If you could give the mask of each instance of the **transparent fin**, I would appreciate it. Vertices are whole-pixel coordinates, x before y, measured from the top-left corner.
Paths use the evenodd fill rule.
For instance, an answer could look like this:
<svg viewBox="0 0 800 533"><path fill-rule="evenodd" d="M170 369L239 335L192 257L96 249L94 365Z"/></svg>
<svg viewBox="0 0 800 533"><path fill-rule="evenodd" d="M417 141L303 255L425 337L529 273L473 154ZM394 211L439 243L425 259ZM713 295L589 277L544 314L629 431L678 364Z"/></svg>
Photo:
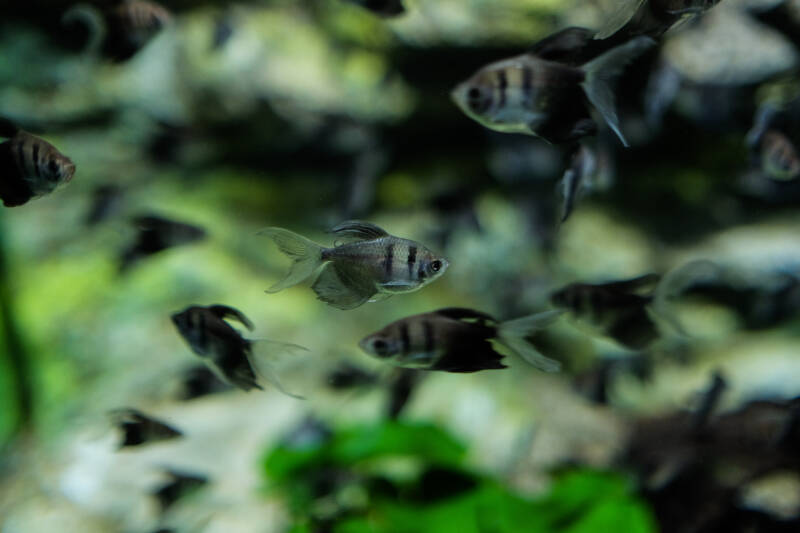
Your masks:
<svg viewBox="0 0 800 533"><path fill-rule="evenodd" d="M99 55L102 44L105 41L108 29L105 21L102 15L97 8L87 4L76 4L65 12L61 19L61 24L66 26L74 24L82 24L86 27L89 33L89 39L83 53L87 55Z"/></svg>
<svg viewBox="0 0 800 533"><path fill-rule="evenodd" d="M715 279L724 275L721 267L709 260L696 260L687 263L668 272L662 279L655 289L653 301L651 305L653 313L662 321L667 323L682 335L685 335L684 328L673 311L670 303L694 283L705 280Z"/></svg>
<svg viewBox="0 0 800 533"><path fill-rule="evenodd" d="M354 220L343 222L328 231L331 233L347 236L363 240L370 240L388 236L387 232L378 226L368 222Z"/></svg>
<svg viewBox="0 0 800 533"><path fill-rule="evenodd" d="M251 341L252 343L251 364L257 375L265 380L281 392L291 397L298 399L305 399L303 396L289 392L282 384L279 378L276 368L282 356L287 355L294 358L310 351L306 348L299 345L263 339L255 339Z"/></svg>
<svg viewBox="0 0 800 533"><path fill-rule="evenodd" d="M525 338L555 322L565 311L559 310L551 310L501 323L498 328L498 341L513 351L530 364L546 372L555 372L561 369L560 363L539 353Z"/></svg>
<svg viewBox="0 0 800 533"><path fill-rule="evenodd" d="M327 264L311 287L317 295L318 299L338 309L349 310L361 306L377 293L374 289L370 291L352 282L348 276L346 270L341 268L334 264Z"/></svg>
<svg viewBox="0 0 800 533"><path fill-rule="evenodd" d="M286 288L297 284L309 278L322 263L322 255L323 247L304 237L282 228L269 227L259 231L257 235L265 235L271 238L276 244L281 252L293 260L292 264L286 277L266 290L267 293L274 293Z"/></svg>
<svg viewBox="0 0 800 533"><path fill-rule="evenodd" d="M370 297L368 301L373 303L383 301L388 299L391 298L392 294L383 292L379 292L374 295Z"/></svg>
<svg viewBox="0 0 800 533"><path fill-rule="evenodd" d="M645 0L613 0L613 6L607 6L607 1L605 7L609 7L609 9L600 9L603 11L602 16L606 23L595 33L594 39L604 39L609 37L621 29L631 19L641 6Z"/></svg>
<svg viewBox="0 0 800 533"><path fill-rule="evenodd" d="M586 78L582 85L587 97L626 147L630 146L622 133L619 126L613 85L627 64L653 46L656 42L648 37L638 37L626 43L609 51L588 63L583 68L586 74Z"/></svg>

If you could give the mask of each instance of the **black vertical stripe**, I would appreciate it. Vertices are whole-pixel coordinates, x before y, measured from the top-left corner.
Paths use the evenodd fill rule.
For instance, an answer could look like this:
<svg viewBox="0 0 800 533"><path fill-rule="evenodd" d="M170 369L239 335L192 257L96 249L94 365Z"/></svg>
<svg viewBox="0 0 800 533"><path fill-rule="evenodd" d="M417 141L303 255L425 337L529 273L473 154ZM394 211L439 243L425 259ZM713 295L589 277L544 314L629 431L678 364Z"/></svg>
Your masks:
<svg viewBox="0 0 800 533"><path fill-rule="evenodd" d="M408 271L409 275L409 279L413 279L413 274L415 262L416 262L417 248L416 246L411 246L409 249L407 261Z"/></svg>
<svg viewBox="0 0 800 533"><path fill-rule="evenodd" d="M39 159L39 149L40 151L39 143L35 142L33 144L33 161L34 171L37 177L41 177L41 171Z"/></svg>
<svg viewBox="0 0 800 533"><path fill-rule="evenodd" d="M17 146L17 163L21 174L27 177L26 174L27 170L26 169L25 161L24 142L19 142Z"/></svg>
<svg viewBox="0 0 800 533"><path fill-rule="evenodd" d="M432 325L427 319L422 322L423 327L425 352L430 353L434 351L434 340L433 329Z"/></svg>
<svg viewBox="0 0 800 533"><path fill-rule="evenodd" d="M410 350L410 346L409 327L407 322L402 322L400 325L401 342L401 346L402 354L408 354Z"/></svg>
<svg viewBox="0 0 800 533"><path fill-rule="evenodd" d="M499 86L500 97L499 106L501 108L505 106L506 100L506 92L508 84L507 78L505 70L498 70L497 74Z"/></svg>
<svg viewBox="0 0 800 533"><path fill-rule="evenodd" d="M523 67L522 72L523 77L522 84L523 97L525 102L529 103L531 99L532 88L533 82L533 73L532 69L528 67Z"/></svg>
<svg viewBox="0 0 800 533"><path fill-rule="evenodd" d="M384 267L386 275L390 276L392 272L394 257L394 250L395 244L389 244L386 250L386 255L384 263Z"/></svg>

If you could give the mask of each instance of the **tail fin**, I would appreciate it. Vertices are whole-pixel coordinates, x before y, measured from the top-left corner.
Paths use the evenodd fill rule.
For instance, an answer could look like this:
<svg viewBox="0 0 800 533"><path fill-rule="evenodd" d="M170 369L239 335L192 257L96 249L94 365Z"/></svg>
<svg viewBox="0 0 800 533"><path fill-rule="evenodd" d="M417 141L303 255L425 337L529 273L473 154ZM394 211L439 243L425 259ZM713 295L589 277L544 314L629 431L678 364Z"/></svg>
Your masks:
<svg viewBox="0 0 800 533"><path fill-rule="evenodd" d="M620 130L616 107L613 85L627 64L633 60L655 44L651 38L642 36L634 39L618 47L612 49L583 66L586 76L582 86L589 100L600 113L611 128L620 139L624 146L629 146Z"/></svg>
<svg viewBox="0 0 800 533"><path fill-rule="evenodd" d="M265 380L281 392L291 397L298 399L305 399L304 397L290 392L284 387L278 377L278 374L275 368L281 356L288 355L293 357L304 352L308 352L307 348L293 344L263 339L251 340L251 345L250 362L257 375Z"/></svg>
<svg viewBox="0 0 800 533"><path fill-rule="evenodd" d="M274 293L299 283L310 277L319 266L323 263L322 256L323 247L293 232L281 228L271 227L258 232L259 235L266 235L272 238L282 253L291 258L293 262L287 275L284 279L266 290L267 293Z"/></svg>
<svg viewBox="0 0 800 533"><path fill-rule="evenodd" d="M564 312L560 310L553 310L531 315L501 323L498 328L498 341L516 353L532 365L546 372L557 372L561 366L559 362L546 357L538 352L525 338L553 323Z"/></svg>
<svg viewBox="0 0 800 533"><path fill-rule="evenodd" d="M722 268L709 260L695 260L687 263L668 272L659 283L655 290L651 307L656 316L665 321L680 334L684 335L684 330L680 322L672 311L670 303L693 283L703 280L713 279L722 276Z"/></svg>

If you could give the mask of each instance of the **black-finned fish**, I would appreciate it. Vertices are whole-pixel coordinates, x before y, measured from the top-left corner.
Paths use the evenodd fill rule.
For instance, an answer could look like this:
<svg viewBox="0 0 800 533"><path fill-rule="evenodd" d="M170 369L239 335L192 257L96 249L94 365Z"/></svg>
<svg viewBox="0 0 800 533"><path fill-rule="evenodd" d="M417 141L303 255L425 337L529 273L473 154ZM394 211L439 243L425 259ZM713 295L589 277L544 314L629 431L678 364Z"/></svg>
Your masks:
<svg viewBox="0 0 800 533"><path fill-rule="evenodd" d="M120 270L124 271L143 258L173 247L198 241L206 237L206 231L201 227L183 222L179 222L155 215L144 215L133 218L132 223L138 229L134 242L120 254Z"/></svg>
<svg viewBox="0 0 800 533"><path fill-rule="evenodd" d="M182 436L182 432L162 421L147 415L135 409L129 408L115 410L110 413L115 424L122 434L122 439L119 445L120 449L131 446L138 446L170 439Z"/></svg>
<svg viewBox="0 0 800 533"><path fill-rule="evenodd" d="M213 372L224 382L246 391L263 388L257 381L261 376L282 392L290 396L299 397L286 391L280 383L273 369L263 358L279 351L294 353L307 350L297 345L273 341L246 339L224 319L235 319L251 332L254 327L250 320L237 309L223 305L191 306L170 316L172 321L193 352L198 355L209 368ZM270 353L255 354L256 345L266 347Z"/></svg>
<svg viewBox="0 0 800 533"><path fill-rule="evenodd" d="M183 371L180 380L180 385L177 392L178 399L183 400L190 400L208 395L227 391L231 389L231 385L219 379L216 374L204 365L195 365Z"/></svg>
<svg viewBox="0 0 800 533"><path fill-rule="evenodd" d="M600 8L604 21L604 25L595 33L595 39L606 39L619 32L628 38L643 35L657 38L661 36L668 30L682 20L701 14L718 4L720 0L602 0Z"/></svg>
<svg viewBox="0 0 800 533"><path fill-rule="evenodd" d="M548 371L557 371L560 367L559 363L542 355L525 338L548 326L560 315L562 311L548 311L504 322L498 321L486 313L464 308L445 308L436 311L410 316L392 323L361 340L359 346L367 353L399 367L416 369L452 372L474 372L482 370L506 368L502 361L504 356L496 351L489 341L494 340L508 348L536 367Z"/></svg>
<svg viewBox="0 0 800 533"><path fill-rule="evenodd" d="M568 310L578 317L598 327L608 335L624 345L634 349L644 348L659 337L656 325L646 309L654 300L653 291L640 294L648 288L654 288L661 278L658 274L647 274L635 278L598 284L582 283L573 283L551 294L551 303L556 307Z"/></svg>
<svg viewBox="0 0 800 533"><path fill-rule="evenodd" d="M203 475L170 469L165 470L168 480L153 491L152 494L158 502L162 512L168 509L179 500L193 493L208 483L208 478Z"/></svg>
<svg viewBox="0 0 800 533"><path fill-rule="evenodd" d="M326 375L326 382L329 387L336 390L340 390L370 386L376 384L378 380L378 376L358 366L348 363L343 363L335 368Z"/></svg>
<svg viewBox="0 0 800 533"><path fill-rule="evenodd" d="M77 23L85 25L89 32L89 43L86 48L90 52L98 52L115 61L125 61L131 58L155 37L172 19L171 13L164 7L156 2L141 0L122 0L116 6L100 11L91 6L79 4L68 10L62 18L63 23L69 25Z"/></svg>
<svg viewBox="0 0 800 533"><path fill-rule="evenodd" d="M320 300L334 307L345 310L356 308L368 301L378 301L394 295L418 290L443 274L449 265L448 261L417 242L393 236L374 224L360 221L346 221L331 229L329 233L356 240L352 242L336 244L330 248L324 247L286 229L273 227L262 230L258 234L266 235L273 239L281 251L293 260L289 272L285 278L268 289L267 293L274 293L308 279L321 267L323 268L311 287Z"/></svg>
<svg viewBox="0 0 800 533"><path fill-rule="evenodd" d="M344 0L350 3L355 4L376 14L385 17L391 17L403 14L405 10L402 0Z"/></svg>
<svg viewBox="0 0 800 533"><path fill-rule="evenodd" d="M60 152L51 144L38 137L20 129L6 120L0 120L0 136L10 139L0 144L0 198L6 207L21 206L36 197L47 195L63 184L68 183L75 173L75 165L71 160Z"/></svg>
<svg viewBox="0 0 800 533"><path fill-rule="evenodd" d="M649 37L638 37L608 51L579 67L548 59L529 53L492 63L480 69L470 78L456 87L451 94L456 105L468 116L488 128L502 132L528 134L538 136L552 143L570 142L595 133L597 127L584 100L584 94L624 144L628 145L620 129L612 85L626 65L655 44Z"/></svg>

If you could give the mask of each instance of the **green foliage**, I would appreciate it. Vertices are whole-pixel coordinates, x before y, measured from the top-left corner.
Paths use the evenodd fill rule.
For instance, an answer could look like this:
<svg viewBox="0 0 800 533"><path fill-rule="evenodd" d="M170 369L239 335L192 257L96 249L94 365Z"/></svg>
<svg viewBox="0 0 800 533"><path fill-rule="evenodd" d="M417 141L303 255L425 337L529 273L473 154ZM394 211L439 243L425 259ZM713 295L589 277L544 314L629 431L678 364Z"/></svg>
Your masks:
<svg viewBox="0 0 800 533"><path fill-rule="evenodd" d="M629 481L617 473L578 469L565 471L556 475L550 492L533 501L492 479L470 470L463 462L465 448L451 436L434 425L387 421L341 430L324 439L302 445L282 444L270 451L265 458L264 467L268 478L286 491L296 515L304 519L289 531L296 533L314 531L316 525L324 523L338 533L516 533L524 523L524 531L548 533L586 533L600 531L653 532L657 529L649 510L633 493ZM388 460L400 457L417 462L416 475L403 477L393 476ZM343 496L355 492L365 496L361 501Z"/></svg>

